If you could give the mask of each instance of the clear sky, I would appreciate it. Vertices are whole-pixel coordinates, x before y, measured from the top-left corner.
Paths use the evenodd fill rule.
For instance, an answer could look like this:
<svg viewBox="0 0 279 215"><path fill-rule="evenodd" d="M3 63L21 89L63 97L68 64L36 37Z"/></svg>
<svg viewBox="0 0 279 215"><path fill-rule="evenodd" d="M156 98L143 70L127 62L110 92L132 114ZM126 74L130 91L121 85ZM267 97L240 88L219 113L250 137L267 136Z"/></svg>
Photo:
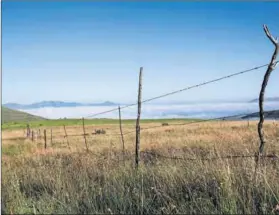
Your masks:
<svg viewBox="0 0 279 215"><path fill-rule="evenodd" d="M30 103L44 100L83 101L97 102L109 100L115 102L134 102L137 97L137 87L139 68L143 65L143 100L194 84L264 64L269 62L274 48L263 32L262 24L267 24L272 34L279 37L279 2L217 2L213 3L199 2L176 2L170 3L164 2L128 2L124 3L110 2L103 3L97 2L49 2L35 1L27 3L23 2L7 1L2 3L2 102ZM258 71L168 97L159 101L180 101L225 99L229 100L257 98L265 68ZM279 72L277 68L272 75L267 90L267 96L279 96L278 89Z"/></svg>

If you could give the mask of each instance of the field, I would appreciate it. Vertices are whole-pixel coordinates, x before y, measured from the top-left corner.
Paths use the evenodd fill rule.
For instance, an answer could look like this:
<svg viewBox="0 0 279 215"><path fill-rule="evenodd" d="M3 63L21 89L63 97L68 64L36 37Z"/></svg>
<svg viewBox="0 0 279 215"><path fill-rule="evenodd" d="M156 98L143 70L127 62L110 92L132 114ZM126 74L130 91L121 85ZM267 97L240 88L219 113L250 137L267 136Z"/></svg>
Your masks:
<svg viewBox="0 0 279 215"><path fill-rule="evenodd" d="M66 126L82 126L82 120L80 119L59 119L55 120L41 120L31 121L28 123L30 127L37 128L41 127L44 128L61 126L65 125ZM86 119L85 121L85 125L102 125L119 124L119 120L117 119ZM17 129L22 129L26 128L27 123L25 122L18 122L11 121L6 123L2 124L2 129L10 129L8 130ZM189 120L193 121L195 119L143 119L142 122L147 123L158 122L156 123L163 122L172 122L170 123L177 122L188 122ZM135 124L136 120L132 119L128 119L130 120L122 120L123 125L124 124Z"/></svg>
<svg viewBox="0 0 279 215"><path fill-rule="evenodd" d="M86 132L91 133L96 129L104 129L106 134L86 136L90 151L87 153L83 136L69 136L83 133L81 121L65 120L31 122L31 128L36 132L47 128L47 149L44 149L44 139L36 136L33 142L25 137L25 123L12 123L3 125L2 140L2 206L5 213L17 214L22 213L45 214L55 214L59 213L74 214L102 213L109 214L119 213L128 214L214 214L218 213L235 214L279 214L279 160L269 158L263 159L255 177L255 158L230 158L222 159L221 157L233 155L254 155L259 145L256 122L223 121L219 121L190 124L186 126L160 126L165 120L142 120L141 128L156 126L160 128L141 131L141 139L140 152L141 162L138 171L134 167L135 133L124 136L125 144L125 154L123 154L118 122L118 120L85 120ZM279 122L266 121L264 127L266 142L265 153L279 155ZM124 133L135 130L134 121L124 121L123 126ZM64 133L63 124L66 124L69 143L69 148ZM50 129L52 129L52 145L50 141ZM203 160L209 158L218 158L211 160ZM177 119L174 123L182 121Z"/></svg>

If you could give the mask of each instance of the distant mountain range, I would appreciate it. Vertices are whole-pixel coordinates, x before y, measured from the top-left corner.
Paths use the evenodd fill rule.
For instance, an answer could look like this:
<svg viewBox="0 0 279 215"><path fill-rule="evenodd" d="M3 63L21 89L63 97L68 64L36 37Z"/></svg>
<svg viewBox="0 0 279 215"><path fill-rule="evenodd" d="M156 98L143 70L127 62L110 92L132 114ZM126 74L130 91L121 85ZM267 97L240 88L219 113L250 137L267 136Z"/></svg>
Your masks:
<svg viewBox="0 0 279 215"><path fill-rule="evenodd" d="M268 98L265 98L264 101L274 102L279 101L279 97L272 97ZM258 99L254 99L248 102L251 103L257 102L260 100Z"/></svg>
<svg viewBox="0 0 279 215"><path fill-rule="evenodd" d="M40 102L29 104L8 103L2 105L5 107L16 110L33 109L39 108L50 107L75 107L94 106L114 106L118 105L118 104L108 101L101 103L84 103L74 102L54 101L44 101ZM265 98L265 101L274 102L279 102L279 97L272 97L268 98ZM250 101L247 102L249 103L253 103L258 102L258 99L254 99Z"/></svg>
<svg viewBox="0 0 279 215"><path fill-rule="evenodd" d="M72 102L54 101L44 101L40 102L31 104L27 104L9 103L3 104L3 106L8 108L16 110L23 109L32 109L48 107L73 107L92 106L114 106L118 104L108 101L101 103L84 103Z"/></svg>

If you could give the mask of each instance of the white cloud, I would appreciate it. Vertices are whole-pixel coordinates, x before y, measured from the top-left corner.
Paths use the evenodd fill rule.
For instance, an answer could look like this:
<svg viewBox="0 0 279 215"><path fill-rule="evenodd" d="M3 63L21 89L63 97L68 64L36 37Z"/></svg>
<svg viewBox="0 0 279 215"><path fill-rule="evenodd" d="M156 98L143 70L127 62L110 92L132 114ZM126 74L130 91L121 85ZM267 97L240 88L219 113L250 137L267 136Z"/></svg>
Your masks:
<svg viewBox="0 0 279 215"><path fill-rule="evenodd" d="M181 118L185 117L190 118L202 118L219 117L226 116L243 113L250 113L258 111L258 103L208 103L206 104L201 104L167 105L158 105L142 104L142 118ZM111 106L99 106L97 107L85 107L53 108L39 108L37 109L21 110L29 113L51 119L65 118L80 118L84 117L87 118L87 116L115 108ZM135 119L137 115L137 106L126 108L121 110L122 118L125 119ZM93 118L118 118L118 111L114 111L108 113L99 115ZM265 102L265 110L279 109L279 102Z"/></svg>

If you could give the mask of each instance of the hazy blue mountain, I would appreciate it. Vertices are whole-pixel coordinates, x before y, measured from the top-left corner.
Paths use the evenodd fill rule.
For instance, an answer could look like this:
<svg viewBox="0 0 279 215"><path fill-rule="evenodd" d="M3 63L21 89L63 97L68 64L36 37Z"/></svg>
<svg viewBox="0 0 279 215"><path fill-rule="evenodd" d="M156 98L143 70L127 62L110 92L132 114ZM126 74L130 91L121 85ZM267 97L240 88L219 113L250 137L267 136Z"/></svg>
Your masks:
<svg viewBox="0 0 279 215"><path fill-rule="evenodd" d="M25 105L18 104L16 103L6 103L8 104L3 104L4 107L16 110L17 109L23 109L21 108Z"/></svg>
<svg viewBox="0 0 279 215"><path fill-rule="evenodd" d="M274 102L279 101L279 97L272 97L268 98L265 98L264 101ZM252 103L257 102L260 100L256 99L254 99L248 102Z"/></svg>
<svg viewBox="0 0 279 215"><path fill-rule="evenodd" d="M32 109L48 107L73 107L92 106L114 106L118 104L108 101L101 103L84 103L72 102L54 101L44 101L40 102L31 104L25 104L9 103L3 104L3 106L8 108L17 110L20 109Z"/></svg>

